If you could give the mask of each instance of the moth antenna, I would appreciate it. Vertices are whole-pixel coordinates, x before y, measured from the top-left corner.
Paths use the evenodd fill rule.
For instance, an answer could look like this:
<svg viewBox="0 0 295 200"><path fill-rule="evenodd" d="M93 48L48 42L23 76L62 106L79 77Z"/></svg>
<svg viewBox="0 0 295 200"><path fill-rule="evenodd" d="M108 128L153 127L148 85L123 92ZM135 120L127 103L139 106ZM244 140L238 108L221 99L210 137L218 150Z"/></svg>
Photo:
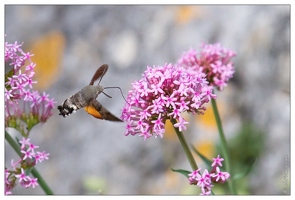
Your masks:
<svg viewBox="0 0 295 200"><path fill-rule="evenodd" d="M129 104L125 98L122 91L120 87L104 87L104 89L116 88L120 90L122 96L125 101L125 102Z"/></svg>

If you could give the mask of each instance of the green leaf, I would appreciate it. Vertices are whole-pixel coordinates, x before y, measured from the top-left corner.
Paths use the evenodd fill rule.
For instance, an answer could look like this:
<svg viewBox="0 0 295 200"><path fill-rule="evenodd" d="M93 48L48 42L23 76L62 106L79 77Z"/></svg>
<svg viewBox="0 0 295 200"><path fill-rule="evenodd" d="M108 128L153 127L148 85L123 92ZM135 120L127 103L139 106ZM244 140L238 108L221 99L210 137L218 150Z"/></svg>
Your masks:
<svg viewBox="0 0 295 200"><path fill-rule="evenodd" d="M210 167L212 163L212 161L207 158L197 150L195 149L193 145L191 145L191 146L193 150L194 151L198 154L205 163L207 166L208 167Z"/></svg>
<svg viewBox="0 0 295 200"><path fill-rule="evenodd" d="M175 169L171 168L172 171L177 172L187 177L188 179L188 174L192 173L191 172L186 170L180 169Z"/></svg>
<svg viewBox="0 0 295 200"><path fill-rule="evenodd" d="M235 180L236 180L240 179L244 177L250 172L252 168L254 163L255 163L256 159L253 159L253 160L247 169L240 173L238 173L232 178Z"/></svg>

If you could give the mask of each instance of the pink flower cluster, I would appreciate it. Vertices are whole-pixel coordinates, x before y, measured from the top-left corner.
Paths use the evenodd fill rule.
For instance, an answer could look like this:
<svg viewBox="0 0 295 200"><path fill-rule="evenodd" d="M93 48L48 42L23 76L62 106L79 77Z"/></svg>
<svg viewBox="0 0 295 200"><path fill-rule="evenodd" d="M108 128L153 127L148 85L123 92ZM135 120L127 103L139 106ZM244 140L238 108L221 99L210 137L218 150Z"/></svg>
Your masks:
<svg viewBox="0 0 295 200"><path fill-rule="evenodd" d="M31 89L33 83L37 83L31 78L35 75L34 69L35 65L30 59L33 54L28 53L24 53L22 49L21 48L22 44L17 44L17 41L13 44L8 44L10 43L5 42L5 61L9 66L6 67L6 70L9 70L9 67L12 68L9 73L12 72L7 78L6 82L5 95L5 100L12 99L17 99L21 98L26 95L27 91L24 87L29 86ZM27 66L23 67L23 66L27 64Z"/></svg>
<svg viewBox="0 0 295 200"><path fill-rule="evenodd" d="M203 114L205 108L202 104L209 102L211 98L216 98L216 96L212 94L212 87L208 86L208 83L203 75L187 70L182 67L177 67L171 64L165 64L164 66L152 67L148 66L141 79L132 83L132 89L128 92L127 101L123 110L121 118L127 122L125 135L138 135L145 138L143 139L145 140L153 135L163 137L165 123L167 119L173 118L177 120L177 123L173 126L179 129L179 131L185 130L188 123L182 116L181 113L186 112L196 114Z"/></svg>
<svg viewBox="0 0 295 200"><path fill-rule="evenodd" d="M201 195L210 195L211 193L211 189L213 186L212 182L219 183L223 183L228 179L230 178L230 174L227 172L222 172L218 166L222 167L222 161L225 160L218 155L218 157L217 158L213 158L212 169L210 174L206 168L203 172L203 174L200 174L200 172L201 168L198 169L194 171L190 174L188 174L190 183L196 185L200 187L202 192Z"/></svg>
<svg viewBox="0 0 295 200"><path fill-rule="evenodd" d="M38 163L42 162L47 159L49 154L43 151L44 152L34 151L39 147L29 142L28 135L33 126L41 122L45 123L52 114L52 110L54 107L54 98L50 99L48 94L44 92L41 94L37 91L33 90L33 84L37 83L32 79L35 73L34 70L36 64L31 61L31 57L34 54L26 53L21 49L22 44L16 42L12 44L5 42L5 87L5 127L12 127L19 131L24 138L19 142L21 145L21 151L22 155L21 159L15 162L11 160L11 169L5 169L5 194L11 194L12 187L13 189L18 181L22 186L26 188L30 187L34 188L38 185L37 178L33 178L27 175L27 170L29 170Z"/></svg>
<svg viewBox="0 0 295 200"><path fill-rule="evenodd" d="M15 162L11 159L11 169L5 169L5 195L12 194L11 191L16 185L18 181L22 187L27 188L31 187L34 188L38 186L38 182L37 178L29 177L31 176L26 175L26 169L29 169L34 166L39 162L40 163L48 159L49 153L44 152L46 151L41 152L37 151L35 153L35 149L39 148L39 146L37 146L30 142L30 139L23 138L19 143L21 144L21 150L22 156L19 160Z"/></svg>
<svg viewBox="0 0 295 200"><path fill-rule="evenodd" d="M222 47L219 43L215 44L206 44L202 44L202 49L200 53L193 49L190 49L188 52L184 52L180 59L178 60L177 64L183 67L197 72L198 73L204 73L210 85L214 85L217 89L222 90L227 86L229 79L233 77L234 71L235 73L233 64L230 60L237 54L229 49Z"/></svg>
<svg viewBox="0 0 295 200"><path fill-rule="evenodd" d="M39 122L45 122L52 114L52 110L54 107L54 98L50 99L48 94L44 93L41 95L38 91L32 90L32 85L37 81L33 81L34 71L36 64L32 62L30 58L33 54L23 52L21 48L22 44L19 44L16 42L12 44L5 42L5 55L6 71L7 71L5 79L5 113L6 123L8 118L12 116L17 117L21 117L22 114L26 112L30 113L36 116L38 116Z"/></svg>

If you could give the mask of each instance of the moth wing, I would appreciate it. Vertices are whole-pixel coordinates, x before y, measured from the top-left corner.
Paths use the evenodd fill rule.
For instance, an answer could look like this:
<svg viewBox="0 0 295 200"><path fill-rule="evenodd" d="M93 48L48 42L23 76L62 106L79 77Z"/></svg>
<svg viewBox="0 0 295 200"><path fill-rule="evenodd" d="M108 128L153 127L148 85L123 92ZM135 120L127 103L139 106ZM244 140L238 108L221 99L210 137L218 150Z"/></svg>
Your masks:
<svg viewBox="0 0 295 200"><path fill-rule="evenodd" d="M109 65L105 64L103 65L97 69L97 70L93 76L89 84L89 85L93 85L96 80L100 77L103 77L107 71L108 70L108 66Z"/></svg>
<svg viewBox="0 0 295 200"><path fill-rule="evenodd" d="M122 120L118 118L114 115L111 113L105 108L95 99L94 99L90 101L88 105L84 107L85 111L89 114L96 118L104 120L115 121L122 122Z"/></svg>

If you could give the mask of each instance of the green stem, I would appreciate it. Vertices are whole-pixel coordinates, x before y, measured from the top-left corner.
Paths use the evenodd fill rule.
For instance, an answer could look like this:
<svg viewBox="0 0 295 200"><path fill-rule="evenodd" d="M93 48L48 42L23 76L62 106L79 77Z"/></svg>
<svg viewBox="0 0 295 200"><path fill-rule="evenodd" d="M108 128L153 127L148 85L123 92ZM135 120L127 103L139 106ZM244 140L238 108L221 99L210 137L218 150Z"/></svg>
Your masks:
<svg viewBox="0 0 295 200"><path fill-rule="evenodd" d="M7 132L5 130L5 138L6 140L18 155L21 157L22 155L20 151L20 147L19 146Z"/></svg>
<svg viewBox="0 0 295 200"><path fill-rule="evenodd" d="M38 182L40 186L47 195L53 195L53 192L52 191L47 184L43 178L37 170L38 169L34 168L31 170L31 174L36 178L38 178Z"/></svg>
<svg viewBox="0 0 295 200"><path fill-rule="evenodd" d="M47 195L52 195L53 193L52 191L42 177L37 170L33 167L31 171L31 174L36 178L38 178L38 182L40 186ZM19 146L7 132L5 130L5 138L6 140L18 155L21 157L22 155L20 151L20 147Z"/></svg>
<svg viewBox="0 0 295 200"><path fill-rule="evenodd" d="M220 138L221 142L221 147L222 151L225 161L225 167L227 172L231 174L232 178L233 177L232 173L231 172L231 168L229 156L227 144L225 136L223 131L222 124L217 107L215 99L211 99L211 101L214 113L215 118L217 125ZM232 194L237 194L234 186L234 182L233 178L230 179L228 180L229 188Z"/></svg>
<svg viewBox="0 0 295 200"><path fill-rule="evenodd" d="M177 128L173 126L179 139L182 146L190 164L193 170L197 170L198 168L198 167L189 148L189 147L182 132ZM170 120L173 125L177 123L176 119L172 118Z"/></svg>

